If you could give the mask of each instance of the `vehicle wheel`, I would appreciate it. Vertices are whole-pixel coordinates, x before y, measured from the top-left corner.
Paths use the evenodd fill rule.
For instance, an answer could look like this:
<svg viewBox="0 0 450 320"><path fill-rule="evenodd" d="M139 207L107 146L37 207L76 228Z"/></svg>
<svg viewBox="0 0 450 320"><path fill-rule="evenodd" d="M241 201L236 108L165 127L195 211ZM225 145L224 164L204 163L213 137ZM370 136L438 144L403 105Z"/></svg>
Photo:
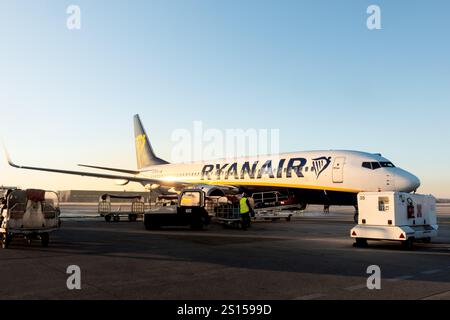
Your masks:
<svg viewBox="0 0 450 320"><path fill-rule="evenodd" d="M104 217L106 222L110 222L111 220L111 215L105 215Z"/></svg>
<svg viewBox="0 0 450 320"><path fill-rule="evenodd" d="M49 234L47 233L43 233L40 235L41 241L41 245L44 247L48 247L49 241Z"/></svg>
<svg viewBox="0 0 450 320"><path fill-rule="evenodd" d="M425 238L423 240L424 243L431 243L431 238L429 237Z"/></svg>
<svg viewBox="0 0 450 320"><path fill-rule="evenodd" d="M402 247L406 250L411 250L413 247L413 239L411 238L409 239L408 239L404 241L402 241Z"/></svg>
<svg viewBox="0 0 450 320"><path fill-rule="evenodd" d="M2 242L1 240L2 245L3 250L4 249L8 248L11 241L11 236L6 233L4 233L2 237Z"/></svg>
<svg viewBox="0 0 450 320"><path fill-rule="evenodd" d="M159 224L153 223L149 220L144 220L144 225L146 230L156 230L160 228Z"/></svg>
<svg viewBox="0 0 450 320"><path fill-rule="evenodd" d="M356 240L353 246L356 247L360 248L364 248L368 246L367 239L361 238L356 238Z"/></svg>
<svg viewBox="0 0 450 320"><path fill-rule="evenodd" d="M202 230L204 227L204 223L203 218L195 218L191 223L191 229L196 230Z"/></svg>

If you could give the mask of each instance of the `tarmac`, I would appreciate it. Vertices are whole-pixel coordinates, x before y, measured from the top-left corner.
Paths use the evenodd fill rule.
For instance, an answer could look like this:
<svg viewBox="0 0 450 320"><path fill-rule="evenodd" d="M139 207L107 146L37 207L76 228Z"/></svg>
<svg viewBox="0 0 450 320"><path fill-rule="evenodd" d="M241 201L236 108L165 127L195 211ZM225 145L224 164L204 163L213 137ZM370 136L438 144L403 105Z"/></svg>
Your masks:
<svg viewBox="0 0 450 320"><path fill-rule="evenodd" d="M96 216L96 206L71 204L62 207L63 220L61 229L51 234L49 247L43 249L38 241L28 244L19 238L7 249L0 250L0 299L220 299L262 299L303 300L326 299L450 299L450 206L442 205L438 207L439 236L430 244L417 243L413 251L405 251L397 242L369 242L369 248L354 248L348 232L354 226L352 208L331 207L330 214L322 214L319 207L311 207L288 222L284 220L256 222L248 231L229 229L213 223L205 231L193 231L187 228L166 228L154 231L146 231L142 222L107 222ZM372 265L380 266L381 273L381 290L370 290L367 286L367 268ZM81 271L81 290L67 289L67 268L72 265L79 266Z"/></svg>

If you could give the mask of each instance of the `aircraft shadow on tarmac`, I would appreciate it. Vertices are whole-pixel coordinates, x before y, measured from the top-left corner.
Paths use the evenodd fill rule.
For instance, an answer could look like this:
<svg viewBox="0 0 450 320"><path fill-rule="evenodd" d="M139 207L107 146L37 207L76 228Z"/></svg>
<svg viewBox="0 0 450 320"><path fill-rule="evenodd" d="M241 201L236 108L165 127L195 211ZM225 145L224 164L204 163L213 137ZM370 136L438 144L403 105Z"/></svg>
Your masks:
<svg viewBox="0 0 450 320"><path fill-rule="evenodd" d="M385 272L385 278L394 278L403 272L418 273L426 269L441 267L446 269L449 264L450 248L447 243L419 244L411 251L404 251L399 244L394 242L370 242L368 248L352 248L352 239L342 240L336 244L330 242L314 242L300 239L296 240L259 237L257 232L230 231L233 237L217 235L216 230L203 231L199 237L194 236L199 232L185 229L169 228L154 232L144 230L137 226L130 233L128 229L119 231L110 224L98 222L99 229L68 228L52 235L49 248L41 248L37 242L30 245L19 239L12 243L9 250L25 251L29 257L35 253L39 254L39 258L71 256L70 262L74 262L73 256L89 256L89 260L98 257L116 257L115 263L133 264L133 260L142 267L151 268L153 263L163 261L179 263L188 262L215 265L219 267L253 270L346 276L351 277L365 276L363 268L373 264L380 265ZM450 282L448 272L439 278L439 282ZM421 281L437 281L432 276L422 275Z"/></svg>

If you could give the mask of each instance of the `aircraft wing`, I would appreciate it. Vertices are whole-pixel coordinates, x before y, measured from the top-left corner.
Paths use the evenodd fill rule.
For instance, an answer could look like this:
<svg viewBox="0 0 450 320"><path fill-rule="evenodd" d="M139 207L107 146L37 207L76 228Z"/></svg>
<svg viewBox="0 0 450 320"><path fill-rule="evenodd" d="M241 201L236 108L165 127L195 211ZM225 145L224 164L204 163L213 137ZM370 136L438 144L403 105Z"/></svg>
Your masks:
<svg viewBox="0 0 450 320"><path fill-rule="evenodd" d="M88 165L82 164L78 164L78 166L92 168L96 169L112 171L117 172L129 174L133 174L135 175L140 173L140 171L124 169L113 168L100 166Z"/></svg>
<svg viewBox="0 0 450 320"><path fill-rule="evenodd" d="M153 179L143 177L124 175L117 175L96 173L79 171L66 170L49 168L35 167L18 165L12 162L8 154L7 159L10 166L21 169L35 170L49 172L66 174L82 176L100 178L110 179L115 180L124 180L132 182L136 182L140 183L144 185L149 184L159 184L159 185L175 187L180 186L185 186L186 184L181 182L175 181L167 181L163 180Z"/></svg>
<svg viewBox="0 0 450 320"><path fill-rule="evenodd" d="M162 186L169 187L182 188L195 185L199 187L214 187L228 191L233 190L238 190L237 186L214 184L203 184L169 180L147 178L142 176L118 175L97 173L89 172L68 170L60 169L26 166L15 164L10 158L6 148L4 148L5 154L8 162L10 166L20 169L34 170L47 172L67 174L80 176L100 178L115 180L122 180L124 181L141 183L142 185L155 184ZM124 172L134 173L134 171L111 168L83 165L88 167Z"/></svg>

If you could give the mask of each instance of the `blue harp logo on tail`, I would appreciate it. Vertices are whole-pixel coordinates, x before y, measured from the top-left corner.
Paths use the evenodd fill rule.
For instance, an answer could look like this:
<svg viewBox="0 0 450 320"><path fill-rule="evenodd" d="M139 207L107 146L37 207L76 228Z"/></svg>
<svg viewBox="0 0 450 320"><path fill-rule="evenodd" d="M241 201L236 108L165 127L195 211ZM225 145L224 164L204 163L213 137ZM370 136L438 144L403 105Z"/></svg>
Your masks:
<svg viewBox="0 0 450 320"><path fill-rule="evenodd" d="M316 180L320 176L322 172L326 170L326 168L330 165L331 161L331 157L321 157L313 159L313 170L314 171L316 175Z"/></svg>

